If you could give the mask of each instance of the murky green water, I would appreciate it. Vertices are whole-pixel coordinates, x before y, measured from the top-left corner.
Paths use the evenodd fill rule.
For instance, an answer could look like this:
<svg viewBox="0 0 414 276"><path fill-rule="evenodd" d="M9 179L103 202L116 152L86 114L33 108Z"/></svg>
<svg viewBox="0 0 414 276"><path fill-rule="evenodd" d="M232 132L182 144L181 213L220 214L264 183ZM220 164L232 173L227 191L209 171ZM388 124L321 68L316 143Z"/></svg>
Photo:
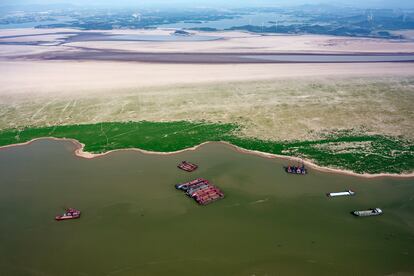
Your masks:
<svg viewBox="0 0 414 276"><path fill-rule="evenodd" d="M235 152L232 148L219 144L209 144L195 151L169 156L147 155L135 152L118 152L91 161L73 156L73 144L42 139L28 146L8 148L0 151L0 208L2 215L0 222L0 275L304 275L383 275L399 272L414 273L414 179L366 179L311 171L307 177L286 175L281 168L283 162ZM205 177L221 188L226 195L225 199L204 207L199 206L174 188L174 184L197 177ZM81 220L56 222L52 219L65 206L79 208L83 212ZM350 210L381 207L385 214L379 217L357 218L350 215ZM357 193L356 197L329 199L324 196L326 192L343 190L352 187ZM199 170L190 174L176 169L177 162L187 159L200 164Z"/></svg>

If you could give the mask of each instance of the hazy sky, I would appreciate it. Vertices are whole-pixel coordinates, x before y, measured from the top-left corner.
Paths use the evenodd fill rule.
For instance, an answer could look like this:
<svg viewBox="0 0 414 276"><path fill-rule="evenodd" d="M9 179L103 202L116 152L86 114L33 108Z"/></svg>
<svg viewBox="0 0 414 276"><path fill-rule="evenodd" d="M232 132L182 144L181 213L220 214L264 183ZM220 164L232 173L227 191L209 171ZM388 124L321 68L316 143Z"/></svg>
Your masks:
<svg viewBox="0 0 414 276"><path fill-rule="evenodd" d="M291 5L304 4L317 4L321 3L347 5L362 7L371 7L404 8L414 8L414 0L0 0L0 4L43 4L68 3L86 5L136 6L156 6L163 5L173 6L175 5L192 7L203 6L217 7L221 6L226 7L265 6Z"/></svg>

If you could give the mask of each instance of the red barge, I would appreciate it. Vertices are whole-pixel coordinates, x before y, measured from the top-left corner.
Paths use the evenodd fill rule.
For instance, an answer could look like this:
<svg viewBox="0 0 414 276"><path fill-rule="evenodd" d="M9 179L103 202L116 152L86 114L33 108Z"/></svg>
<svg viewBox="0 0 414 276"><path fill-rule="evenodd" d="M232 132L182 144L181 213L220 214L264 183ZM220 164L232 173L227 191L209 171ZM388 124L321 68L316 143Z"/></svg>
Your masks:
<svg viewBox="0 0 414 276"><path fill-rule="evenodd" d="M64 214L56 216L55 219L55 220L59 221L64 220L75 219L80 218L81 213L80 211L73 208L69 208L67 209L66 209Z"/></svg>
<svg viewBox="0 0 414 276"><path fill-rule="evenodd" d="M206 205L224 197L224 195L221 190L217 187L211 184L208 180L201 178L196 179L188 182L175 185L176 189L184 191L187 195L195 200L198 204L202 205Z"/></svg>
<svg viewBox="0 0 414 276"><path fill-rule="evenodd" d="M185 161L183 161L177 166L180 170L181 169L185 171L190 172L195 171L198 167L198 165Z"/></svg>

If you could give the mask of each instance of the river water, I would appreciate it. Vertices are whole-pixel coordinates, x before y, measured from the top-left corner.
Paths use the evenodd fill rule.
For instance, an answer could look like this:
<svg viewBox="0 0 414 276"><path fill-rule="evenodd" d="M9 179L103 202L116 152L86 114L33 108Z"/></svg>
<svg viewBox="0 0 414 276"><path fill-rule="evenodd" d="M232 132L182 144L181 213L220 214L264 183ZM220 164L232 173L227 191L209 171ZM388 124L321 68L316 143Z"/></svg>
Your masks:
<svg viewBox="0 0 414 276"><path fill-rule="evenodd" d="M2 275L304 275L383 275L399 272L414 273L414 180L390 178L367 179L312 170L307 176L286 175L281 167L285 161L240 153L229 146L217 143L205 145L196 150L173 155L153 155L130 151L120 151L95 159L83 159L73 155L74 145L66 141L39 140L29 145L0 149L0 208L2 215L0 222L0 270ZM174 189L174 184L192 179L197 177L207 178L224 191L226 198L206 206L200 206L180 192ZM57 222L52 219L65 207L80 208L83 216L78 220ZM357 218L349 214L351 210L379 207L385 211L381 217ZM175 165L183 159L200 164L199 171L188 173L178 170ZM328 199L325 192L345 190L351 188L357 192L355 197Z"/></svg>

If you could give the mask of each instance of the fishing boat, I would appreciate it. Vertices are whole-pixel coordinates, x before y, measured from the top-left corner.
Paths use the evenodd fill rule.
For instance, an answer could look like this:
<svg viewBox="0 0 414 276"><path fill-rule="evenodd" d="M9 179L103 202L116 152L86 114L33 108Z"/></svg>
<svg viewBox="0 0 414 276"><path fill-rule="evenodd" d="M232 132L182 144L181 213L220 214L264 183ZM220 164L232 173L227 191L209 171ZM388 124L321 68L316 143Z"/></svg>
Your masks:
<svg viewBox="0 0 414 276"><path fill-rule="evenodd" d="M307 174L307 170L303 164L301 165L303 166L285 166L284 168L287 173L292 174L296 174L303 175Z"/></svg>
<svg viewBox="0 0 414 276"><path fill-rule="evenodd" d="M198 167L198 165L185 161L182 161L177 167L180 169L185 170L183 171L191 172L197 169Z"/></svg>
<svg viewBox="0 0 414 276"><path fill-rule="evenodd" d="M333 197L346 196L354 196L356 193L354 191L350 190L342 192L334 192L325 194L329 197Z"/></svg>
<svg viewBox="0 0 414 276"><path fill-rule="evenodd" d="M73 208L69 208L67 209L66 209L64 214L56 216L55 219L55 220L59 221L64 220L75 219L80 218L81 212L78 210Z"/></svg>
<svg viewBox="0 0 414 276"><path fill-rule="evenodd" d="M372 209L357 211L353 211L352 214L359 217L374 216L380 215L384 212L379 208L372 208Z"/></svg>

